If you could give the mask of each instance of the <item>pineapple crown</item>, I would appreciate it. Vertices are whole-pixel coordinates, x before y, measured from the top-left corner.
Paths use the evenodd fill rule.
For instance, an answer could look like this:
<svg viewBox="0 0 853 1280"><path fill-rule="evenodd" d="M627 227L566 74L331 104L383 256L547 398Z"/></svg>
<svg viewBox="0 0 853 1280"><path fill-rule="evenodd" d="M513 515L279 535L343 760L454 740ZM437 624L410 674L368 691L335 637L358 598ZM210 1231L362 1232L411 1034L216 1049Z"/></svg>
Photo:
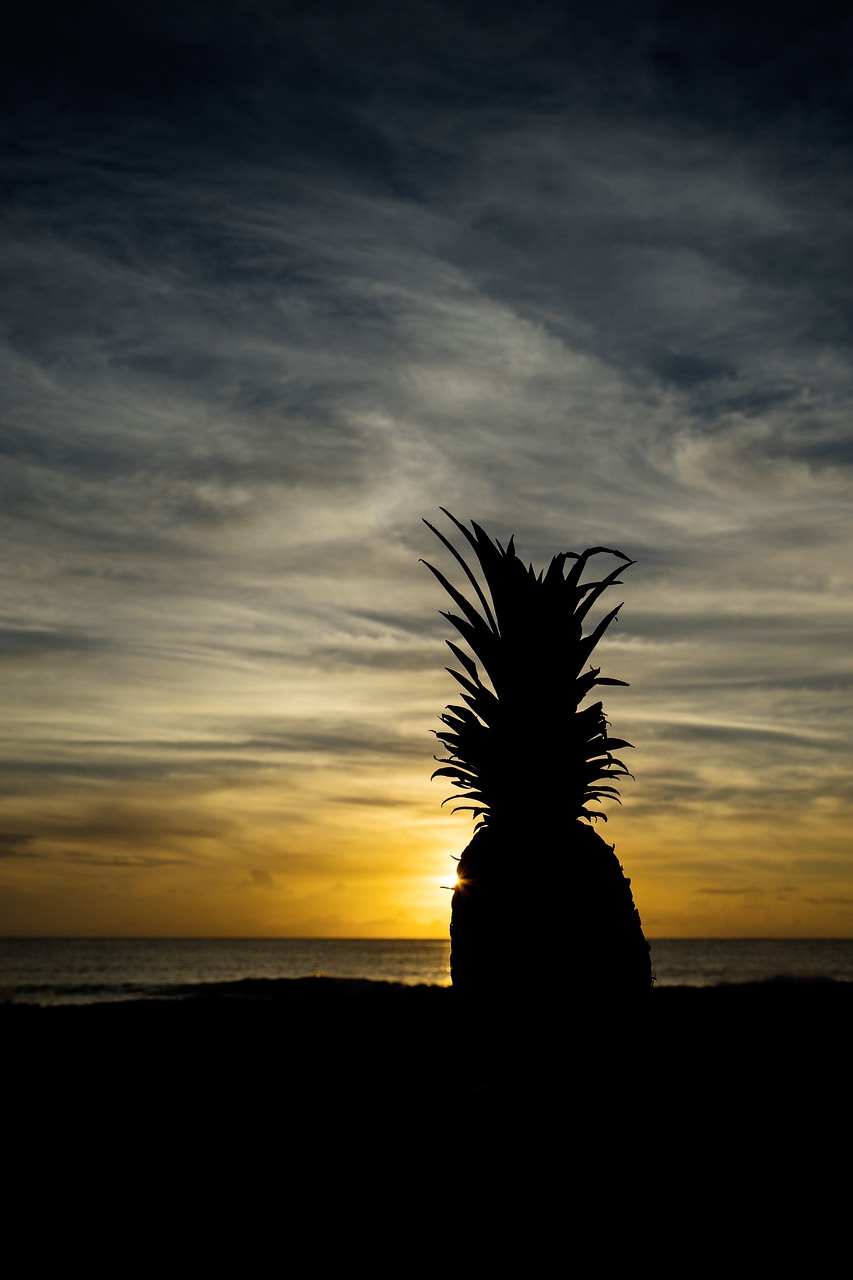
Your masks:
<svg viewBox="0 0 853 1280"><path fill-rule="evenodd" d="M583 620L603 592L633 560L617 550L601 547L555 555L546 571L537 572L518 558L512 537L505 548L472 520L470 530L444 508L440 508L467 540L476 556L486 590L452 542L428 521L423 520L461 566L475 593L477 604L473 604L437 569L423 560L457 606L459 613L442 611L480 663L489 683L481 676L476 662L452 641L446 641L463 671L446 668L462 687L462 705L449 705L440 717L445 728L435 734L448 753L431 777L447 777L459 790L444 801L464 799L472 803L455 805L453 811L470 810L481 825L530 827L530 803L540 806L543 820L551 825L608 816L587 806L608 798L620 801L613 779L632 774L612 753L632 744L610 736L600 701L579 710L579 704L595 685L627 685L625 681L599 676L600 668L583 669L598 642L622 606L612 609L587 636L582 633ZM603 552L623 562L601 580L581 584L580 580L589 559Z"/></svg>

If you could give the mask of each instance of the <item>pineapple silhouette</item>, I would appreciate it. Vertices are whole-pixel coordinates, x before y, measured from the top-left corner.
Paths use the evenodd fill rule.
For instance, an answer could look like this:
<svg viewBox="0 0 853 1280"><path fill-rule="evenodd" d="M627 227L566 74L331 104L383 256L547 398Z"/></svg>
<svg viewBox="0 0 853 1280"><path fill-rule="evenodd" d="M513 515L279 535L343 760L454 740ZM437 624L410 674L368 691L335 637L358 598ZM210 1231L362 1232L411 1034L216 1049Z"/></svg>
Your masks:
<svg viewBox="0 0 853 1280"><path fill-rule="evenodd" d="M461 670L447 668L461 687L461 703L447 706L437 737L447 752L432 776L451 780L457 809L471 809L476 823L473 838L460 857L451 917L451 975L454 988L481 1002L544 998L592 1000L597 1008L651 989L651 957L630 887L614 851L591 825L607 816L597 807L602 800L618 799L617 781L629 772L616 754L632 745L612 736L600 702L581 705L594 687L627 683L604 677L587 661L621 607L614 608L585 636L582 624L599 597L633 561L619 551L601 547L555 555L546 571L537 572L518 558L512 537L504 548L473 521L470 529L441 507L474 551L482 581L444 534L424 520L464 572L474 594L471 601L434 566L427 564L458 610L443 613L471 652L447 642ZM618 566L598 581L580 581L591 559L601 553L617 558Z"/></svg>

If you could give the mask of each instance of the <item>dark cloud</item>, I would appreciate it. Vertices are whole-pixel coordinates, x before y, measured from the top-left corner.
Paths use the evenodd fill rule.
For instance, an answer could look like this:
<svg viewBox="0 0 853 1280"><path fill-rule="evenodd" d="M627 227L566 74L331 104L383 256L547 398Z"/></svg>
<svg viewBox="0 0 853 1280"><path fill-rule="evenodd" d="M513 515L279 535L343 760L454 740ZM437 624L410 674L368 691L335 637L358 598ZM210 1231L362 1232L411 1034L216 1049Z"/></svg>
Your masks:
<svg viewBox="0 0 853 1280"><path fill-rule="evenodd" d="M35 838L34 834L13 832L0 833L0 858L30 858L38 856L35 852L29 848Z"/></svg>
<svg viewBox="0 0 853 1280"><path fill-rule="evenodd" d="M801 731L795 726L775 725L771 726L724 724L674 724L666 727L666 737L676 741L692 741L700 743L709 740L722 743L734 743L746 745L750 743L789 745L800 751L825 751L825 742L811 740L809 733Z"/></svg>
<svg viewBox="0 0 853 1280"><path fill-rule="evenodd" d="M156 869L166 867L187 865L189 859L150 855L121 855L99 854L70 850L57 855L60 859L72 863L96 867L136 869Z"/></svg>
<svg viewBox="0 0 853 1280"><path fill-rule="evenodd" d="M434 670L436 663L435 646L410 647L391 650L386 647L372 646L363 644L333 647L319 646L315 651L316 660L323 666L328 665L335 668L376 668L386 671L396 670L402 673L415 671Z"/></svg>
<svg viewBox="0 0 853 1280"><path fill-rule="evenodd" d="M332 797L335 803L348 806L360 806L379 809L405 809L410 807L410 799L404 796L380 795L373 793L366 794L339 794Z"/></svg>
<svg viewBox="0 0 853 1280"><path fill-rule="evenodd" d="M722 887L706 887L698 888L696 892L704 894L727 896L740 896L746 894L753 894L757 892L756 888L744 886L736 888Z"/></svg>
<svg viewBox="0 0 853 1280"><path fill-rule="evenodd" d="M45 628L5 626L0 623L0 663L5 659L35 658L41 655L81 653L88 653L96 651L104 645L104 641L98 637L69 631L53 630Z"/></svg>
<svg viewBox="0 0 853 1280"><path fill-rule="evenodd" d="M253 888L266 889L271 889L275 887L275 879L268 871L252 868L249 872L249 883Z"/></svg>

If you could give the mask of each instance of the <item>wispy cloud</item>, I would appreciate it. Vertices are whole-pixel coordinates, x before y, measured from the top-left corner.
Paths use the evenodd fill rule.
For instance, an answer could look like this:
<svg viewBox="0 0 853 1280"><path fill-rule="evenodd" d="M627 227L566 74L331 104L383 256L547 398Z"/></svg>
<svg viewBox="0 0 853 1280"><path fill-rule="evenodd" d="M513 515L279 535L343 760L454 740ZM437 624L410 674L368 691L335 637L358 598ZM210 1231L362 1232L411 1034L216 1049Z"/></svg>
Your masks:
<svg viewBox="0 0 853 1280"><path fill-rule="evenodd" d="M405 875L418 882L467 837L463 822L442 818L428 778L437 713L450 695L436 585L417 560L444 554L419 520L443 507L486 526L540 564L557 549L614 544L638 560L619 589L627 604L601 655L608 672L632 682L607 701L614 727L634 742L636 779L611 823L641 901L665 902L666 932L679 931L666 874L711 900L714 877L745 864L756 845L785 859L796 834L811 854L813 929L830 932L852 872L842 833L850 826L851 400L849 97L836 18L777 15L771 30L743 6L703 11L616 4L586 19L550 3L482 16L475 5L229 7L182 1L133 14L94 2L81 16L58 4L16 13L2 58L8 100L6 233L0 253L6 320L0 335L3 559L0 658L11 674L3 729L4 793L31 865L73 848L81 874L118 869L208 878L210 895L261 877L265 902L304 882L302 854L363 884L360 855L377 874L375 893L310 917L431 927L448 904L427 894L407 917L386 909ZM777 885L770 854L756 888Z"/></svg>

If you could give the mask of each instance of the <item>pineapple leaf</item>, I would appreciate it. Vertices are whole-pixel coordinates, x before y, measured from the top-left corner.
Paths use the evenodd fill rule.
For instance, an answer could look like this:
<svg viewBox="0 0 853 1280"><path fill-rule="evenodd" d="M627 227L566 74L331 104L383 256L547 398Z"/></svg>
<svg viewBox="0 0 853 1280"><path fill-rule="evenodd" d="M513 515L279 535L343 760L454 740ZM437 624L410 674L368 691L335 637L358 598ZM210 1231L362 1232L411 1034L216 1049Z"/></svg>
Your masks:
<svg viewBox="0 0 853 1280"><path fill-rule="evenodd" d="M469 600L436 568L424 561L459 611L442 613L471 654L452 641L446 641L461 670L446 668L462 690L462 705L450 704L440 718L443 728L435 734L447 753L432 776L448 778L459 793L447 800L473 800L476 804L454 806L453 812L470 809L481 827L495 820L515 827L524 823L522 791L515 786L516 773L531 779L542 800L562 793L573 817L593 821L607 816L590 807L619 797L616 780L633 776L612 752L632 745L624 740L608 737L609 726L599 702L580 707L595 686L626 686L626 681L603 676L595 665L584 671L592 652L622 607L617 605L585 636L582 624L607 587L620 583L620 574L634 562L622 552L603 547L557 553L541 573L518 558L513 537L505 544L491 539L475 521L467 527L445 508L441 508L475 554L479 575L441 532L425 521L462 568L476 595ZM587 563L597 554L612 555L621 563L593 582L581 582Z"/></svg>
<svg viewBox="0 0 853 1280"><path fill-rule="evenodd" d="M486 618L493 630L498 630L487 600L472 571L465 560L448 539L428 521L423 520L426 525L450 551L460 564L472 584L485 612ZM471 542L469 532L448 512L444 508L440 508L462 531Z"/></svg>
<svg viewBox="0 0 853 1280"><path fill-rule="evenodd" d="M486 626L484 620L475 607L471 605L464 595L453 586L440 571L426 561L421 561L434 575L452 598L454 602L465 614L472 625Z"/></svg>
<svg viewBox="0 0 853 1280"><path fill-rule="evenodd" d="M583 666L612 621L616 619L621 608L621 603L601 620L593 632L582 640L577 648L577 655L580 659L576 670Z"/></svg>
<svg viewBox="0 0 853 1280"><path fill-rule="evenodd" d="M479 679L476 663L455 644L448 640L446 643L454 655L475 682Z"/></svg>
<svg viewBox="0 0 853 1280"><path fill-rule="evenodd" d="M630 561L620 566L599 582L588 584L586 588L588 593L582 604L578 606L575 615L578 621L582 622L595 602L609 585L621 585L618 575L635 562Z"/></svg>

